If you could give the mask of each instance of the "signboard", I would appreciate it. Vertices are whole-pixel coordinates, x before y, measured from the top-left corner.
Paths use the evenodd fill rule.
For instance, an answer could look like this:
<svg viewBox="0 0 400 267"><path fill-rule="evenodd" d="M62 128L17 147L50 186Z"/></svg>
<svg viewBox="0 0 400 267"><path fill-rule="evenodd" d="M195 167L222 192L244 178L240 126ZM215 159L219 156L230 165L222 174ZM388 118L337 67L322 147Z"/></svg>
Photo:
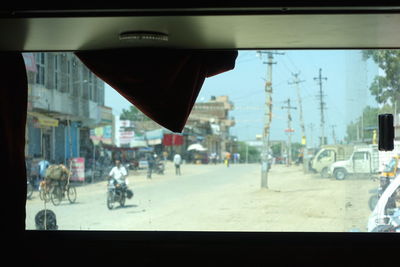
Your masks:
<svg viewBox="0 0 400 267"><path fill-rule="evenodd" d="M131 128L129 127L134 127L134 122L129 120L120 120L120 127Z"/></svg>
<svg viewBox="0 0 400 267"><path fill-rule="evenodd" d="M135 134L134 133L133 131L120 131L119 134L119 138L120 144L130 144L130 143L133 139Z"/></svg>
<svg viewBox="0 0 400 267"><path fill-rule="evenodd" d="M32 112L28 112L28 116L29 115L34 117L34 126L35 128L52 127L58 127L59 121L56 119L51 118L44 115L40 113Z"/></svg>
<svg viewBox="0 0 400 267"><path fill-rule="evenodd" d="M294 129L285 129L285 132L290 133L294 132Z"/></svg>
<svg viewBox="0 0 400 267"><path fill-rule="evenodd" d="M183 137L182 135L174 134L164 134L163 142L162 142L164 146L179 146L183 144Z"/></svg>
<svg viewBox="0 0 400 267"><path fill-rule="evenodd" d="M302 145L306 145L306 137L304 136L302 136L301 143Z"/></svg>
<svg viewBox="0 0 400 267"><path fill-rule="evenodd" d="M95 144L96 144L100 141L101 141L105 144L112 144L112 127L110 124L109 126L97 127L93 129L90 130L90 137Z"/></svg>
<svg viewBox="0 0 400 267"><path fill-rule="evenodd" d="M70 180L75 181L84 181L85 179L85 177L84 172L85 174L84 158L74 158L72 159L71 170L71 176Z"/></svg>

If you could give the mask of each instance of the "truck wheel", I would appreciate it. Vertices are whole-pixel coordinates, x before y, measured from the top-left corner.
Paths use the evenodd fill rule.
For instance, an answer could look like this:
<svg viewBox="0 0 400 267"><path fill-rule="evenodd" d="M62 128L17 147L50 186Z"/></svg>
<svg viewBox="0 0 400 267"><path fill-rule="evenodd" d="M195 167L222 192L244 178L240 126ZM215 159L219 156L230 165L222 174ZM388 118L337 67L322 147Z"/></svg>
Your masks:
<svg viewBox="0 0 400 267"><path fill-rule="evenodd" d="M347 174L345 170L343 169L336 169L334 172L334 177L338 180L343 180L345 179Z"/></svg>
<svg viewBox="0 0 400 267"><path fill-rule="evenodd" d="M322 169L320 174L322 178L328 178L329 176L328 172L328 168L326 167Z"/></svg>

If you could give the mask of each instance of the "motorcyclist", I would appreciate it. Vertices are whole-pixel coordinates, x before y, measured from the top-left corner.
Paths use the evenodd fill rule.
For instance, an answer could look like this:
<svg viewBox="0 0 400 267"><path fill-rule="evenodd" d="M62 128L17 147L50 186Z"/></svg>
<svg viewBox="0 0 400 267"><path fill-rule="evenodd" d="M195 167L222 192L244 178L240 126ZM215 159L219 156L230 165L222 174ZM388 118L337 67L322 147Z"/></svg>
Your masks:
<svg viewBox="0 0 400 267"><path fill-rule="evenodd" d="M121 189L125 192L129 189L127 188L128 182L127 178L126 180L127 175L127 171L125 167L121 164L120 160L116 160L115 163L116 166L112 168L109 174L110 183L114 183L114 185L119 186L121 186Z"/></svg>

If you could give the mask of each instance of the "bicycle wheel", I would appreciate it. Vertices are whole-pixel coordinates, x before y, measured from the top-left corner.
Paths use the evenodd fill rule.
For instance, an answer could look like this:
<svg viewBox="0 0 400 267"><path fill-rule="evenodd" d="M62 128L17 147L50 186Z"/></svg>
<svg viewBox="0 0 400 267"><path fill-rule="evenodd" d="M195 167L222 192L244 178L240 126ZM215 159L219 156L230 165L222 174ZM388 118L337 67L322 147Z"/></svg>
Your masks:
<svg viewBox="0 0 400 267"><path fill-rule="evenodd" d="M31 183L27 183L27 199L30 199L33 193L34 189Z"/></svg>
<svg viewBox="0 0 400 267"><path fill-rule="evenodd" d="M69 203L74 203L76 201L77 195L75 186L71 185L68 185L67 190L67 194L68 200L71 202Z"/></svg>
<svg viewBox="0 0 400 267"><path fill-rule="evenodd" d="M46 203L50 201L50 194L43 189L42 188L39 192L39 196L41 200L46 202Z"/></svg>
<svg viewBox="0 0 400 267"><path fill-rule="evenodd" d="M51 200L53 204L53 205L57 206L61 203L62 199L62 193L63 195L62 188L59 186L55 186L51 192L50 195Z"/></svg>

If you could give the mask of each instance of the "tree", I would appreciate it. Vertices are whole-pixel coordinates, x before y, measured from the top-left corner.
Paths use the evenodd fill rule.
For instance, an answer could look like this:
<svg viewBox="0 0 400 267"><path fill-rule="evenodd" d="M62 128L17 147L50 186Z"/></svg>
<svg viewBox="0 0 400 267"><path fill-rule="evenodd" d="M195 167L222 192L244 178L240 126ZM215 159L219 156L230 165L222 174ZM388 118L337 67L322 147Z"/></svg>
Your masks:
<svg viewBox="0 0 400 267"><path fill-rule="evenodd" d="M379 68L384 71L384 76L376 75L370 87L371 94L375 97L376 101L381 104L389 103L393 105L399 106L400 102L400 50L392 50L367 50L363 51L363 56L364 60L371 59L378 64Z"/></svg>
<svg viewBox="0 0 400 267"><path fill-rule="evenodd" d="M260 152L257 148L253 146L249 146L246 142L238 142L239 146L238 147L238 152L240 155L240 159L242 162L246 162L246 156L249 163L256 163L260 161Z"/></svg>
<svg viewBox="0 0 400 267"><path fill-rule="evenodd" d="M141 121L151 120L133 105L128 109L123 109L121 114L120 117L121 120Z"/></svg>
<svg viewBox="0 0 400 267"><path fill-rule="evenodd" d="M361 140L367 141L372 140L373 132L373 128L377 129L378 125L378 114L391 113L393 110L391 106L386 104L381 108L375 108L370 106L366 106L363 111L362 115L358 117L355 121L347 125L346 132L345 143L352 143L356 141L363 141Z"/></svg>

